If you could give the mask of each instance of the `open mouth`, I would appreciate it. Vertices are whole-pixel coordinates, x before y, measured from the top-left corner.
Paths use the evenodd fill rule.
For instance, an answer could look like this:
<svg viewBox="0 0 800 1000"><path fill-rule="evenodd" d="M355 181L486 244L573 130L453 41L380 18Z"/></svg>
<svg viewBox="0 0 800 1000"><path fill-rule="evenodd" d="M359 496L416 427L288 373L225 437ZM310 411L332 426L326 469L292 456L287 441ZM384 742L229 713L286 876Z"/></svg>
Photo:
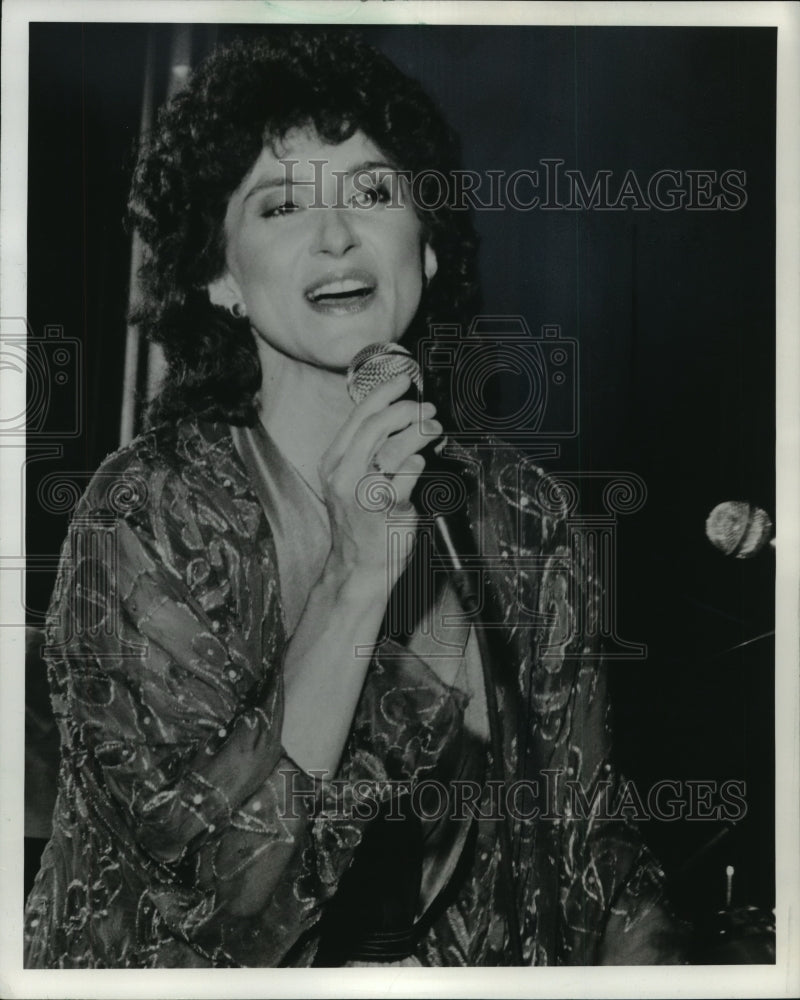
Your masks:
<svg viewBox="0 0 800 1000"><path fill-rule="evenodd" d="M376 290L376 283L372 277L367 275L329 278L316 283L305 292L305 297L313 308L324 311L353 311L366 305L374 295Z"/></svg>

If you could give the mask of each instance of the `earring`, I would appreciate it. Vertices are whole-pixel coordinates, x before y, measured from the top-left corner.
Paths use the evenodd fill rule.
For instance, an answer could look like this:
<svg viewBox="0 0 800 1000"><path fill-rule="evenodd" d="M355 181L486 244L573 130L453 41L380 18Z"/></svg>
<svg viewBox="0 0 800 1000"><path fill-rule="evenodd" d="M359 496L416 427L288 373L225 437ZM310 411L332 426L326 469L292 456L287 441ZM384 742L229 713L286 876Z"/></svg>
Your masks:
<svg viewBox="0 0 800 1000"><path fill-rule="evenodd" d="M235 302L229 307L229 311L232 316L236 319L243 319L246 315L246 311L244 307L241 303Z"/></svg>

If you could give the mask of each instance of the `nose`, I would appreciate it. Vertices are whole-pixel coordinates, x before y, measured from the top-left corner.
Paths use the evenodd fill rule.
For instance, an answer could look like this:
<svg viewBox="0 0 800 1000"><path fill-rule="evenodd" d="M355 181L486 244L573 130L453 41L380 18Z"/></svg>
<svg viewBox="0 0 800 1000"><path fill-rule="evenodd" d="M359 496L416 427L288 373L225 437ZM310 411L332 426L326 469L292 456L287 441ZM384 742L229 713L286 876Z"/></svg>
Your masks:
<svg viewBox="0 0 800 1000"><path fill-rule="evenodd" d="M319 253L325 253L335 256L342 256L350 249L358 245L359 241L352 220L349 209L344 207L328 207L316 210L319 214L319 218L314 245L314 250Z"/></svg>

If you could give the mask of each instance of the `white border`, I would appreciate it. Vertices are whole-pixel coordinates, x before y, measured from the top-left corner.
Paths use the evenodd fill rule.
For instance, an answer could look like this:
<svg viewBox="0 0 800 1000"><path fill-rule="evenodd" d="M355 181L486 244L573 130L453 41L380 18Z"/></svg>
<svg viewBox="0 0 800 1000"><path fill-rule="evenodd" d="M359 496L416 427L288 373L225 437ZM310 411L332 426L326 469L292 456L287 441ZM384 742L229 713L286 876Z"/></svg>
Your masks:
<svg viewBox="0 0 800 1000"><path fill-rule="evenodd" d="M190 0L5 0L2 9L2 117L0 317L26 316L27 105L28 23L32 21L249 22L488 24L778 26L777 306L778 522L780 536L777 558L778 695L776 700L777 792L777 878L778 962L776 966L529 969L272 970L83 972L23 971L21 966L23 767L24 719L24 629L8 627L20 613L16 573L0 573L0 612L2 735L0 762L0 921L0 994L4 997L293 997L488 996L793 997L800 995L800 693L798 607L800 572L800 422L798 416L800 357L800 240L798 236L800 161L797 96L800 92L800 6L790 3L539 3L442 0L391 2L379 0L284 0L277 2ZM24 451L5 442L0 449L1 555L23 552L21 500L18 488ZM8 392L0 401L4 413L22 412L25 400Z"/></svg>

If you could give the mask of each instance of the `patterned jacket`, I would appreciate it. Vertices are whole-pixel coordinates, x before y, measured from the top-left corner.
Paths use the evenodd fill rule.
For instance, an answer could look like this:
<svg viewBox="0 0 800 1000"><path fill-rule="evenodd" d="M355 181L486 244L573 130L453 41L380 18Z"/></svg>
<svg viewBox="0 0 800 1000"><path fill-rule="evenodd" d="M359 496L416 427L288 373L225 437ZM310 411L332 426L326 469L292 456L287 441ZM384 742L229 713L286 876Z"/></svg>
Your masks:
<svg viewBox="0 0 800 1000"><path fill-rule="evenodd" d="M49 613L46 655L62 754L52 836L26 910L26 967L189 967L310 965L316 949L315 927L355 854L368 818L329 800L332 787L305 774L281 747L283 626L280 583L271 529L226 425L185 422L144 435L106 460L74 512ZM663 876L619 804L626 784L613 767L604 674L596 639L597 594L570 540L563 504L541 471L512 451L465 452L471 525L479 543L485 585L499 614L494 634L507 777L515 783L514 878L525 962L532 964L674 961L669 920L660 902ZM389 644L375 651L338 775L348 790L359 780L451 781L471 758L485 777L485 750L473 747L462 723L466 699L418 660L393 656ZM498 826L488 785L475 806L448 891L422 922L418 960L431 965L507 964L507 931L498 885Z"/></svg>

